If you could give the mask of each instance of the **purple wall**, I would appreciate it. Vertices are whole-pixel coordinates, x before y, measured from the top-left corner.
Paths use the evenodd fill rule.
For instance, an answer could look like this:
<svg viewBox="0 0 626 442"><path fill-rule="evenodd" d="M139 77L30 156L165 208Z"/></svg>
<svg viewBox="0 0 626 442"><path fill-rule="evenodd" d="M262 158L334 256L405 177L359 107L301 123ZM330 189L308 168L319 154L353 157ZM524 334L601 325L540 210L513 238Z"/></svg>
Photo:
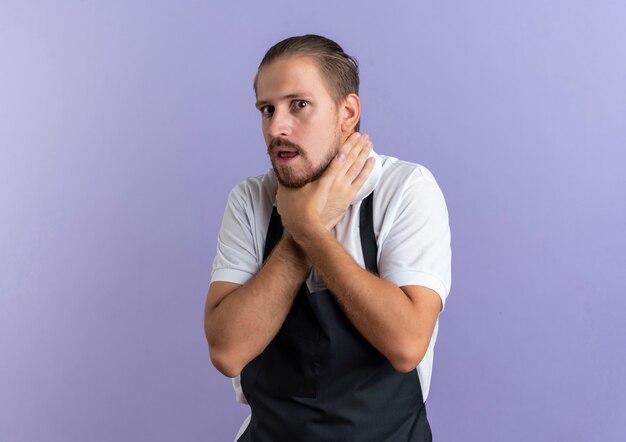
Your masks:
<svg viewBox="0 0 626 442"><path fill-rule="evenodd" d="M626 186L626 3L617 1L435 2L395 2L394 8L377 6L381 2L200 2L103 2L70 0L62 2L0 2L0 441L231 441L248 408L235 402L229 381L211 367L201 325L217 231L228 191L238 180L268 169L251 83L259 59L270 45L286 36L314 32L334 38L361 61L362 72L363 130L371 134L378 151L424 164L434 172L447 198L453 232L453 286L441 322L428 410L436 441L622 441L626 434L625 350Z"/></svg>

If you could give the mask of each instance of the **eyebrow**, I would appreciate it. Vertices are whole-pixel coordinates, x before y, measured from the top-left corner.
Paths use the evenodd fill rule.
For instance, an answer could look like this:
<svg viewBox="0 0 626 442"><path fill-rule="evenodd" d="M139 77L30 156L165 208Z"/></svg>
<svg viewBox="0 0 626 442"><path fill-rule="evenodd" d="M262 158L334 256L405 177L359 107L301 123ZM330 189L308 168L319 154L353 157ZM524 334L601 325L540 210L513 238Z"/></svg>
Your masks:
<svg viewBox="0 0 626 442"><path fill-rule="evenodd" d="M310 99L310 95L305 93L301 93L297 92L297 93L288 94L278 98L278 101L283 100L287 100L296 98L309 99ZM270 104L270 102L265 100L257 100L255 106L257 108Z"/></svg>

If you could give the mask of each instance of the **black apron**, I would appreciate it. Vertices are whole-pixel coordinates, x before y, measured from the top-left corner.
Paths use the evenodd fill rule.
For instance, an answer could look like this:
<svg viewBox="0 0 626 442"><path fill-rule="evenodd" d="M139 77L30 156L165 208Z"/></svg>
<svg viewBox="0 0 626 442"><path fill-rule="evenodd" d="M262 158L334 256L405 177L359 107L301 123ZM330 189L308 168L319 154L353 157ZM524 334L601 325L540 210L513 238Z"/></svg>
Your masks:
<svg viewBox="0 0 626 442"><path fill-rule="evenodd" d="M246 365L241 374L241 383L244 394L251 408L251 418L248 426L237 442L319 442L323 441L422 442L432 441L431 431L427 418L417 371L402 373L395 371L388 360L361 336L344 314L328 290L310 293L304 282L284 323L276 336L259 356ZM371 193L362 203L360 213L360 237L367 270L377 275L377 246L373 226ZM279 214L274 207L267 234L264 252L264 261L282 236L283 230Z"/></svg>

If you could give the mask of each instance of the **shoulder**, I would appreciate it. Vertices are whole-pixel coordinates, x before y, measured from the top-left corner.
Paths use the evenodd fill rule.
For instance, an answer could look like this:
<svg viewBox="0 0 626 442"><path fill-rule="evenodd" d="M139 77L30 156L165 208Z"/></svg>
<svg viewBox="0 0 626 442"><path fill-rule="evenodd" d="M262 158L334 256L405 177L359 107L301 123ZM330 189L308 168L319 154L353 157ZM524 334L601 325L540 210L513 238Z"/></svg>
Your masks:
<svg viewBox="0 0 626 442"><path fill-rule="evenodd" d="M228 196L228 200L224 217L224 225L238 224L248 226L254 235L261 234L269 221L274 205L277 183L273 170L270 169L267 173L260 175L246 178L233 187Z"/></svg>
<svg viewBox="0 0 626 442"><path fill-rule="evenodd" d="M401 197L404 194L418 188L427 188L439 191L439 187L434 176L428 168L420 164L415 163L384 155L380 155L382 169L381 172L381 177L375 193L385 198Z"/></svg>
<svg viewBox="0 0 626 442"><path fill-rule="evenodd" d="M246 178L233 187L229 194L229 204L237 204L241 206L254 206L269 201L272 205L275 199L276 185L276 179L272 169L264 174Z"/></svg>
<svg viewBox="0 0 626 442"><path fill-rule="evenodd" d="M425 166L389 157L383 159L383 171L379 185L374 193L374 214L380 218L378 238L380 254L379 269L381 277L390 281L399 286L416 285L430 288L440 295L443 303L449 291L451 258L449 221L447 207L442 193L432 173Z"/></svg>

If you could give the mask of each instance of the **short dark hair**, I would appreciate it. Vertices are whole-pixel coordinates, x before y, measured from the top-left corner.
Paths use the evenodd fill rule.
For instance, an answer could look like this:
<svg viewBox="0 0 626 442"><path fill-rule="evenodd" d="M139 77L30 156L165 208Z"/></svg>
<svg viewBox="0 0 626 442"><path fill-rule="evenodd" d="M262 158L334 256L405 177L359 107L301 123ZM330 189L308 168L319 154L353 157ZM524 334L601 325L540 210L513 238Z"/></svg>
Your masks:
<svg viewBox="0 0 626 442"><path fill-rule="evenodd" d="M312 34L291 37L277 43L269 49L261 61L254 79L254 90L256 96L258 77L260 72L263 67L282 57L297 56L311 56L318 66L332 98L337 105L351 93L358 95L359 87L359 70L356 58L347 54L339 44L327 38ZM359 131L360 120L354 130Z"/></svg>

